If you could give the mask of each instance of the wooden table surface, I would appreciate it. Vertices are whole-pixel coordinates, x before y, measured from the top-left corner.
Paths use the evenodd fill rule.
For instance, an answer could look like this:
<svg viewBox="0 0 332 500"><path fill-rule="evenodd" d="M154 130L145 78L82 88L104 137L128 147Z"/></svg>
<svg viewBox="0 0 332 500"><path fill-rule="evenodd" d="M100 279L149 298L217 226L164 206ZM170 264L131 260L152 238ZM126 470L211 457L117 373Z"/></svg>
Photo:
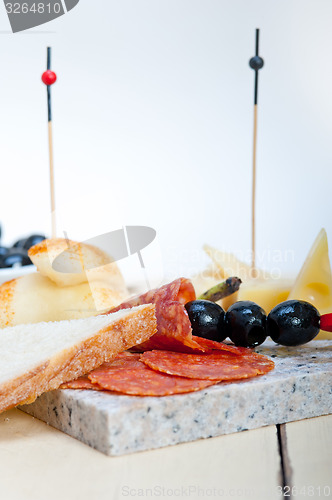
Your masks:
<svg viewBox="0 0 332 500"><path fill-rule="evenodd" d="M228 498L266 500L283 498L314 499L332 498L332 415L314 418L277 426L272 426L165 448L117 457L108 457L42 422L14 408L0 415L0 500L76 500L119 500L127 498L188 498L198 500L205 498Z"/></svg>

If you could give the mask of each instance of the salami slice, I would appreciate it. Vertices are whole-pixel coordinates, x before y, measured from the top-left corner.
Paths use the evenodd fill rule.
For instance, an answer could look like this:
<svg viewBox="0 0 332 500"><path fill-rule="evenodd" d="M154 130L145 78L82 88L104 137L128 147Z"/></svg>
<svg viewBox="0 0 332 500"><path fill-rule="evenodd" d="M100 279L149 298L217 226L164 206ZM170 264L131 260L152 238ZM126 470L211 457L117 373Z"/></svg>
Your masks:
<svg viewBox="0 0 332 500"><path fill-rule="evenodd" d="M178 394L197 391L216 383L216 381L193 379L175 376L167 375L151 369L139 360L139 354L133 353L132 356L108 363L104 363L101 367L95 370L88 375L90 381L103 389L109 390L128 395L145 396L162 396Z"/></svg>
<svg viewBox="0 0 332 500"><path fill-rule="evenodd" d="M118 310L135 306L144 304L161 302L174 301L178 302L183 305L190 301L195 300L196 296L194 288L190 280L185 278L179 278L168 284L164 285L157 289L150 290L144 294L134 297L114 308L109 312L114 312Z"/></svg>
<svg viewBox="0 0 332 500"><path fill-rule="evenodd" d="M86 376L82 376L75 380L70 381L62 384L59 389L86 389L99 390L103 390L101 387L96 384L92 383L88 377Z"/></svg>
<svg viewBox="0 0 332 500"><path fill-rule="evenodd" d="M141 354L140 360L154 370L173 375L204 380L217 380L222 381L244 379L264 374L273 369L274 363L267 357L253 352L240 356L234 356L234 354L226 351L215 352L207 354L186 354L167 351L159 351L153 350Z"/></svg>
<svg viewBox="0 0 332 500"><path fill-rule="evenodd" d="M221 342L214 341L209 339L202 338L197 336L192 336L193 340L198 343L205 353L212 352L215 350L227 351L237 355L251 354L251 349L243 347L239 347Z"/></svg>
<svg viewBox="0 0 332 500"><path fill-rule="evenodd" d="M140 355L137 353L131 353L127 351L118 354L112 361L103 363L98 369L107 370L111 366L119 371L124 368L126 369L129 363L131 367L140 366L141 362L139 361ZM89 375L82 376L74 380L64 383L60 387L60 389L83 389L104 390L96 383L94 383L90 380Z"/></svg>
<svg viewBox="0 0 332 500"><path fill-rule="evenodd" d="M136 347L136 350L141 351L152 349L172 350L182 352L186 346L202 353L205 350L197 342L192 339L192 333L191 324L186 310L184 306L188 301L195 300L196 297L194 288L190 280L184 278L180 278L172 282L157 289L151 290L144 294L126 301L108 312L114 312L122 309L144 304L151 303L155 304L157 324L157 333L151 337L148 341Z"/></svg>

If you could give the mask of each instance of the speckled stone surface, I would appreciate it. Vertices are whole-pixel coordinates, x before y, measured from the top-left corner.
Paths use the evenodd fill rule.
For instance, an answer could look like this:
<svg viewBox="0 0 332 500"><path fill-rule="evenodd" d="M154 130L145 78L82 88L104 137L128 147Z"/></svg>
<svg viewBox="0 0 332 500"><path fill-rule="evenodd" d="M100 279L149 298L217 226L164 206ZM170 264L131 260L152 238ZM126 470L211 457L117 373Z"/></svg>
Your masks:
<svg viewBox="0 0 332 500"><path fill-rule="evenodd" d="M135 397L95 391L77 390L59 390L46 393L37 399L33 404L22 406L22 410L42 420L108 455L118 455L155 448L257 428L263 426L293 421L332 413L332 341L314 341L301 347L291 348L277 346L271 342L267 342L255 350L273 358L276 369L266 375L249 380L230 383L222 383L194 393L163 397Z"/></svg>

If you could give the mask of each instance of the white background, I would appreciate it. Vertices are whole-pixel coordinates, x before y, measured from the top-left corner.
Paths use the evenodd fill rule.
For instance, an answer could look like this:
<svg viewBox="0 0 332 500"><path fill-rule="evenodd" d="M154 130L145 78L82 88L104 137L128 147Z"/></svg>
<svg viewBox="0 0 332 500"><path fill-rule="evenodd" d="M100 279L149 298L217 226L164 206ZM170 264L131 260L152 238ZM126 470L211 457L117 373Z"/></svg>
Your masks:
<svg viewBox="0 0 332 500"><path fill-rule="evenodd" d="M275 267L278 257L287 255L279 265L283 272L298 271L318 231L324 226L332 239L331 199L332 75L332 3L327 0L228 0L81 0L76 8L59 19L21 34L12 34L4 7L0 6L0 155L1 160L0 213L4 243L9 243L32 232L50 232L46 90L39 78L46 67L46 47L51 44L53 51L52 69L58 74L58 82L52 87L58 228L59 236L66 230L71 238L83 239L130 224L150 225L156 228L166 273L188 274L205 262L201 246L205 242L248 258L251 244L251 180L254 72L248 67L248 60L254 55L255 27L261 28L260 52L265 61L259 80L257 216L257 247L259 264L266 268Z"/></svg>

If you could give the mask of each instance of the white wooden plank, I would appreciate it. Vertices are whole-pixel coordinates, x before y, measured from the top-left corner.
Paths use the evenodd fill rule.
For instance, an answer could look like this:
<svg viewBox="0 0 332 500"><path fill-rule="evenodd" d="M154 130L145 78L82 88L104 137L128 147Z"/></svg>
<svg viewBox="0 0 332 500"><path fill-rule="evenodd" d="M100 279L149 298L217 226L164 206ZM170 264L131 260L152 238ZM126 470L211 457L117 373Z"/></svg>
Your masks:
<svg viewBox="0 0 332 500"><path fill-rule="evenodd" d="M17 410L13 410L0 415L0 472L1 498L8 500L32 499L37 500L68 498L84 500L95 498L108 500L139 497L160 498L231 498L263 500L279 498L277 490L280 464L276 428L273 426L165 448L117 457L108 457L61 432Z"/></svg>
<svg viewBox="0 0 332 500"><path fill-rule="evenodd" d="M286 424L286 445L289 462L287 474L290 478L293 498L312 498L317 499L332 498L332 415L328 415Z"/></svg>

